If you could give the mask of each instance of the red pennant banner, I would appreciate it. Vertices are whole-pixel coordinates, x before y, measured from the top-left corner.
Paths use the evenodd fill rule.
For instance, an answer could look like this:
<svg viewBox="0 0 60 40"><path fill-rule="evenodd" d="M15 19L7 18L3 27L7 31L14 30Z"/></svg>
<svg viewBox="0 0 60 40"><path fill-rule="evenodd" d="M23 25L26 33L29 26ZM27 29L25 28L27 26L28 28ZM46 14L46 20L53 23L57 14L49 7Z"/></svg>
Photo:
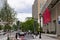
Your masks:
<svg viewBox="0 0 60 40"><path fill-rule="evenodd" d="M50 22L51 20L51 14L49 9L47 7L43 14L43 23L46 24Z"/></svg>

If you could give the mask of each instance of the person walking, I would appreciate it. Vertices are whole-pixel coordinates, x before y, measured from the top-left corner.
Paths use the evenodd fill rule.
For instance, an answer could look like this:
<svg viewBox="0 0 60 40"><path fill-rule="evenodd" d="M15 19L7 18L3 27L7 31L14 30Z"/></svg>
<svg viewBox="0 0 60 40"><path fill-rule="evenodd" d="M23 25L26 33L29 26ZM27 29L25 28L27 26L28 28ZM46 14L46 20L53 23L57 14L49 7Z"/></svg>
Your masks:
<svg viewBox="0 0 60 40"><path fill-rule="evenodd" d="M15 38L17 39L17 32Z"/></svg>

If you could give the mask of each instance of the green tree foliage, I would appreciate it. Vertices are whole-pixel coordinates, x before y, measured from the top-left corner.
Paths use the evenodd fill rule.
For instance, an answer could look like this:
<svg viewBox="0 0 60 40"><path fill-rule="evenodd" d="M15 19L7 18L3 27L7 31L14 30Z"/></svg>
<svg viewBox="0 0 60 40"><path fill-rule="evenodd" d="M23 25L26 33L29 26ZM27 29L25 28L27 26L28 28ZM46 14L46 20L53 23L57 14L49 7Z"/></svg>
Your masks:
<svg viewBox="0 0 60 40"><path fill-rule="evenodd" d="M4 31L10 31L11 30L11 26L7 24L6 24L4 28Z"/></svg>
<svg viewBox="0 0 60 40"><path fill-rule="evenodd" d="M20 29L20 25L21 27L20 22L21 21L16 21L16 25L14 24L12 28L14 29L12 30L18 31L16 30Z"/></svg>
<svg viewBox="0 0 60 40"><path fill-rule="evenodd" d="M10 7L8 3L5 3L4 7L2 8L0 12L0 16L1 20L2 20L8 23L8 24L12 24L16 18L15 19L15 14L16 14L14 10Z"/></svg>
<svg viewBox="0 0 60 40"><path fill-rule="evenodd" d="M13 30L17 31L18 29L17 25L13 25Z"/></svg>
<svg viewBox="0 0 60 40"><path fill-rule="evenodd" d="M26 31L31 30L33 33L34 29L34 25L33 27L34 23L34 19L29 19L26 21L21 23L21 29L24 31ZM36 32L38 29L38 22L36 20L35 24L36 22L35 27Z"/></svg>
<svg viewBox="0 0 60 40"><path fill-rule="evenodd" d="M2 24L1 26L0 24L0 30L4 29L3 28Z"/></svg>
<svg viewBox="0 0 60 40"><path fill-rule="evenodd" d="M2 8L0 12L0 17L2 21L3 19L3 22L7 22L7 23L4 28L4 31L11 30L11 28L10 24L14 24L12 23L14 22L16 18L15 19L16 12L11 8L7 2L5 2L5 4L3 8Z"/></svg>

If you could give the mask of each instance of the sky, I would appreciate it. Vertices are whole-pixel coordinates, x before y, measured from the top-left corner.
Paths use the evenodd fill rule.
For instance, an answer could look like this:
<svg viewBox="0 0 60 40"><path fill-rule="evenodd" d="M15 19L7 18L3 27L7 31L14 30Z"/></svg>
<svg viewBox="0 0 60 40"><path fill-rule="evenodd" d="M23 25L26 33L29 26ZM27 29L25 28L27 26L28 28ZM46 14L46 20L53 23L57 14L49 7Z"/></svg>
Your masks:
<svg viewBox="0 0 60 40"><path fill-rule="evenodd" d="M32 17L32 5L34 2L34 0L8 0L8 4L16 11L18 20L23 21L25 21L25 18L28 17Z"/></svg>
<svg viewBox="0 0 60 40"><path fill-rule="evenodd" d="M4 8L3 7L4 1L0 0L0 9Z"/></svg>

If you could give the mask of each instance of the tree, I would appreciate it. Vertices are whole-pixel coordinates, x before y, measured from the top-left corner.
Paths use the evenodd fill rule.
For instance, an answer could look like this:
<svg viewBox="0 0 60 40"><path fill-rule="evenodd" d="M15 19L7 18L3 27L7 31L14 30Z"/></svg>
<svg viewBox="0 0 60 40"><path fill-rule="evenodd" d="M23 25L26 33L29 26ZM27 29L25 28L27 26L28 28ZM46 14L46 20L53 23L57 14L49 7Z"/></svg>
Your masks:
<svg viewBox="0 0 60 40"><path fill-rule="evenodd" d="M15 12L9 5L9 4L5 2L5 4L3 8L1 9L0 14L0 18L4 21L8 23L6 24L13 24L14 20L16 19L15 16L16 13Z"/></svg>
<svg viewBox="0 0 60 40"><path fill-rule="evenodd" d="M10 31L11 30L11 26L7 24L6 24L4 28L4 31Z"/></svg>
<svg viewBox="0 0 60 40"><path fill-rule="evenodd" d="M7 2L5 2L5 4L3 8L2 8L0 12L0 17L2 21L3 19L3 22L7 22L5 25L4 30L7 31L7 30L11 30L11 26L10 25L14 23L12 22L14 22L16 18L15 19L16 12L11 8Z"/></svg>
<svg viewBox="0 0 60 40"><path fill-rule="evenodd" d="M13 25L13 30L17 31L18 29L17 25Z"/></svg>
<svg viewBox="0 0 60 40"><path fill-rule="evenodd" d="M34 25L33 27L34 23L34 19L32 18L33 19L28 19L28 20L22 23L21 24L21 29L25 31L28 31L29 30L33 32L34 30ZM36 24L35 23L36 27L35 25L36 31L38 30L38 26L39 26L37 21L35 22Z"/></svg>
<svg viewBox="0 0 60 40"><path fill-rule="evenodd" d="M0 30L4 29L3 28L2 24L1 26L0 24Z"/></svg>

